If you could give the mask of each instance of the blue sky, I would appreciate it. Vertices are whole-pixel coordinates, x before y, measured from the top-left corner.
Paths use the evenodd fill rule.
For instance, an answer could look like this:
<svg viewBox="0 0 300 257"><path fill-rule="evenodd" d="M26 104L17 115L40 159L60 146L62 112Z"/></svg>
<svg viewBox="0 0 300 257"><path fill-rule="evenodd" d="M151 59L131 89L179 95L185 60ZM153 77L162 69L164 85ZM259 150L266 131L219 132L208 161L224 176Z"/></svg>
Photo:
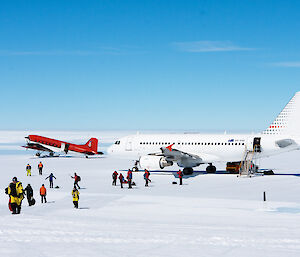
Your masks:
<svg viewBox="0 0 300 257"><path fill-rule="evenodd" d="M1 1L0 16L0 79L1 95L0 108L1 118L0 129L86 130L117 129L145 130L150 129L177 130L218 130L237 131L262 130L270 123L296 91L300 90L300 18L300 1L175 1L128 1L124 0L96 1Z"/></svg>

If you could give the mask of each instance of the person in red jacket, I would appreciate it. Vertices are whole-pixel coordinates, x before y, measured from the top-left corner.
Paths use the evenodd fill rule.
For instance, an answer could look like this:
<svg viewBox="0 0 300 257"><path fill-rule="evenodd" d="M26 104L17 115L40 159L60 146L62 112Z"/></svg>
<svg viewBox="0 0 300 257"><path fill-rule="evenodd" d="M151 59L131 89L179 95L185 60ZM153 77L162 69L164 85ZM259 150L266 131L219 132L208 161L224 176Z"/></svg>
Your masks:
<svg viewBox="0 0 300 257"><path fill-rule="evenodd" d="M72 176L70 177L74 179L74 185L75 189L77 185L78 189L80 189L80 186L78 184L79 180L80 182L81 180L80 176L75 173L74 172L74 177Z"/></svg>
<svg viewBox="0 0 300 257"><path fill-rule="evenodd" d="M123 188L123 184L124 178L122 174L123 173L120 173L119 178L120 183L121 187L122 188Z"/></svg>
<svg viewBox="0 0 300 257"><path fill-rule="evenodd" d="M112 185L116 186L116 182L118 177L118 175L117 171L114 171L112 175L113 180Z"/></svg>
<svg viewBox="0 0 300 257"><path fill-rule="evenodd" d="M43 183L42 186L40 189L41 203L43 203L43 199L46 204L47 202L46 197L47 191Z"/></svg>
<svg viewBox="0 0 300 257"><path fill-rule="evenodd" d="M131 189L132 187L132 172L129 168L127 175L128 184L128 188Z"/></svg>
<svg viewBox="0 0 300 257"><path fill-rule="evenodd" d="M182 182L183 174L181 170L180 169L177 173L180 181L180 185L182 185Z"/></svg>
<svg viewBox="0 0 300 257"><path fill-rule="evenodd" d="M145 187L148 187L148 183L150 179L149 180L150 173L146 168L145 170L144 176L145 182Z"/></svg>

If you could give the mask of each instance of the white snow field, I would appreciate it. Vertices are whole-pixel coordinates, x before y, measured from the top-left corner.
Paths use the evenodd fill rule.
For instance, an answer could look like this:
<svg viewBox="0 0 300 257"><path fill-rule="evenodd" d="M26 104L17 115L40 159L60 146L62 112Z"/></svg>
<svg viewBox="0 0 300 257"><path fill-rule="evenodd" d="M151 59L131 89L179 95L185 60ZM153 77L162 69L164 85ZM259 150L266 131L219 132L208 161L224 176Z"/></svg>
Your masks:
<svg viewBox="0 0 300 257"><path fill-rule="evenodd" d="M200 175L184 180L184 186L171 184L176 180L173 175L151 173L152 182L148 188L144 187L143 173L134 173L134 181L138 185L131 190L112 186L111 175L114 169L123 170L132 167L132 162L105 156L86 159L81 157L47 158L39 159L33 156L33 152L19 148L28 132L0 132L0 162L1 168L0 193L0 256L48 257L67 256L152 256L277 256L300 256L300 177L283 175L252 177L254 178L239 178L235 175ZM23 202L21 215L12 215L7 207L8 196L3 192L15 175L25 186L29 183L33 186L36 205L29 208L26 199ZM269 158L261 162L261 168L273 168L278 173L300 173L300 152L296 151ZM79 209L73 209L71 191L74 182L70 177L75 171L81 176ZM100 142L100 151L102 142L108 143L126 132L96 132ZM38 190L43 182L48 187L47 204L41 204ZM56 177L54 186L59 185L60 189L50 189L45 177L52 171ZM38 176L37 164L41 159L44 164L44 175ZM25 167L28 162L33 168L31 177L26 176ZM68 140L70 133L60 134L56 132L56 137ZM267 195L267 202L261 201L265 190ZM73 135L74 140L80 138ZM49 132L49 137L55 133ZM205 170L205 165L199 169Z"/></svg>

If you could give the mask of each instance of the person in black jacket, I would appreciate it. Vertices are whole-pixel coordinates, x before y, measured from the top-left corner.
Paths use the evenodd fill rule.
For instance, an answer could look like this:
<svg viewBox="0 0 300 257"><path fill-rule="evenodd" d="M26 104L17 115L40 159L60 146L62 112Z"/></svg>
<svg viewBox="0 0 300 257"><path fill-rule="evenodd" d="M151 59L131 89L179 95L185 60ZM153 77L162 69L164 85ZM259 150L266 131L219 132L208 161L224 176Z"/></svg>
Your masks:
<svg viewBox="0 0 300 257"><path fill-rule="evenodd" d="M25 195L26 195L29 206L34 205L32 204L33 194L33 190L30 184L28 184L24 190L25 191Z"/></svg>
<svg viewBox="0 0 300 257"><path fill-rule="evenodd" d="M53 188L53 178L56 179L56 178L53 174L52 172L46 179L45 177L45 180L49 179L50 184L50 188Z"/></svg>
<svg viewBox="0 0 300 257"><path fill-rule="evenodd" d="M116 182L118 177L118 175L117 171L114 171L114 173L112 175L113 180L112 185L116 186Z"/></svg>

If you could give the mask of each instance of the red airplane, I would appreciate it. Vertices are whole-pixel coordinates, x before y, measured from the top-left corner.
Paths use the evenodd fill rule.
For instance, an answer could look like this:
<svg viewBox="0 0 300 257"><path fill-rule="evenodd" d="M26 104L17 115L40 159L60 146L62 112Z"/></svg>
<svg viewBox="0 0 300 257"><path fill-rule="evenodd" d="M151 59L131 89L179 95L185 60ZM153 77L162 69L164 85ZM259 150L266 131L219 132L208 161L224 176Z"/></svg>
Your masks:
<svg viewBox="0 0 300 257"><path fill-rule="evenodd" d="M97 150L98 146L98 139L94 138L89 139L87 143L83 145L79 145L66 142L37 135L30 135L24 138L27 139L27 145L23 146L24 147L28 149L38 150L37 151L36 156L41 156L41 152L46 151L44 152L49 152L49 155L53 157L56 152L58 155L62 154L66 154L70 152L73 152L83 154L88 158L89 155L94 155L103 154L102 152L98 152Z"/></svg>

